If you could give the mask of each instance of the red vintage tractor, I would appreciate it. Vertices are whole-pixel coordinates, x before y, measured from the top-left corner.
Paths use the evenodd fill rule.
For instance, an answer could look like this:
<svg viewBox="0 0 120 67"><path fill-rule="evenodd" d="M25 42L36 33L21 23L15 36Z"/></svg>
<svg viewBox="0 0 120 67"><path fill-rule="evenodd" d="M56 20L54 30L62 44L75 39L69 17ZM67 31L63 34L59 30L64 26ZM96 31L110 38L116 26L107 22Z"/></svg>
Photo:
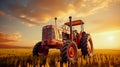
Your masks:
<svg viewBox="0 0 120 67"><path fill-rule="evenodd" d="M43 55L47 55L49 51L49 48L55 48L60 49L60 53L62 61L66 62L67 61L72 61L76 60L78 56L77 57L78 53L78 49L81 49L82 55L85 56L87 55L92 56L93 54L93 45L92 40L90 36L90 34L86 33L84 30L83 26L84 22L82 20L78 20L72 21L72 17L70 15L69 20L69 22L66 22L62 28L57 28L57 26L55 25L47 25L42 28L42 41L39 42L34 46L33 51L33 56L38 55L36 56ZM81 30L78 34L77 30L73 30L72 27L73 26L78 26L76 25L81 25ZM58 18L55 18L55 23L57 19Z"/></svg>

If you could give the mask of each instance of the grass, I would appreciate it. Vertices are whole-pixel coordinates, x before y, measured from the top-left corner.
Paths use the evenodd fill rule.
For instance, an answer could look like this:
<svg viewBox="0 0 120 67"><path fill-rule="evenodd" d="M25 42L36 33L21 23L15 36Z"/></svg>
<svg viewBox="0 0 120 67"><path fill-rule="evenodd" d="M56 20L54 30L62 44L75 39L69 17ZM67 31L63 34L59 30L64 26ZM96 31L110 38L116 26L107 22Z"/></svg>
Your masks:
<svg viewBox="0 0 120 67"><path fill-rule="evenodd" d="M61 65L60 58L60 54L59 50L55 49L50 49L50 51L48 55L49 56L45 56L33 57L32 54L32 49L0 49L0 67L61 67L59 66L64 67L120 67L120 50L96 50L94 51L94 55L95 56L91 57L86 56L84 59L83 56L81 54L80 50L77 52L79 52L78 57L78 59L76 63L72 63L66 62L68 63L62 63Z"/></svg>

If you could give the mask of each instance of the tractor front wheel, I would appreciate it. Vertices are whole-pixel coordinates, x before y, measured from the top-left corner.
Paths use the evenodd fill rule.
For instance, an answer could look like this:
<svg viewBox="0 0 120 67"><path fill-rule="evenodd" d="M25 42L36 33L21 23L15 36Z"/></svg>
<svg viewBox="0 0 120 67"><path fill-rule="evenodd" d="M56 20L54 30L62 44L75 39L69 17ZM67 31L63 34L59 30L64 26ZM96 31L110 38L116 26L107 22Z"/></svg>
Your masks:
<svg viewBox="0 0 120 67"><path fill-rule="evenodd" d="M61 56L62 62L72 61L76 61L77 59L77 55L78 55L77 51L77 47L76 43L72 41L73 42L70 41L66 41L68 42L65 42L61 48Z"/></svg>

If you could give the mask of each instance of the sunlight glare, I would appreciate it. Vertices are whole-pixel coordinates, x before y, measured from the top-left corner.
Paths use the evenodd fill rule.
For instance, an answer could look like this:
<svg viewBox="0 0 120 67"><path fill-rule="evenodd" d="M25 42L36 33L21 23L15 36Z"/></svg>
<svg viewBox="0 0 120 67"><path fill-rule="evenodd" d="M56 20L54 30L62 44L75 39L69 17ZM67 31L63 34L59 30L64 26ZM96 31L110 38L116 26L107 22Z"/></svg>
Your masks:
<svg viewBox="0 0 120 67"><path fill-rule="evenodd" d="M108 40L112 41L113 39L114 41L114 36L110 35L112 36L108 36Z"/></svg>

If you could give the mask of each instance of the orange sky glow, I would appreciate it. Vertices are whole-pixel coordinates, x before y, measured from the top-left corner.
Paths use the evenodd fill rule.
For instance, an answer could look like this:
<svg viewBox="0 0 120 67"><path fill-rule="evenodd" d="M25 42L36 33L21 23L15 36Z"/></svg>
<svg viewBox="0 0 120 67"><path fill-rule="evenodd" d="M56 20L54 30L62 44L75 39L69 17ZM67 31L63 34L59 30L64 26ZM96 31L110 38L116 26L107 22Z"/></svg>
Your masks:
<svg viewBox="0 0 120 67"><path fill-rule="evenodd" d="M66 22L68 22L68 17L71 16L73 17L72 20L78 20L80 19L84 21L84 23L85 31L91 34L95 49L120 49L120 0L51 0L29 0L23 1L25 0L18 1L10 0L12 1L7 0L5 1L0 2L0 46L10 45L13 46L13 45L18 46L22 46L33 47L35 44L36 43L41 40L42 33L42 27L49 24L54 24L54 17L56 17L58 18L57 23L59 27L65 23ZM74 29L76 29L79 31L80 31L80 27L79 26Z"/></svg>

